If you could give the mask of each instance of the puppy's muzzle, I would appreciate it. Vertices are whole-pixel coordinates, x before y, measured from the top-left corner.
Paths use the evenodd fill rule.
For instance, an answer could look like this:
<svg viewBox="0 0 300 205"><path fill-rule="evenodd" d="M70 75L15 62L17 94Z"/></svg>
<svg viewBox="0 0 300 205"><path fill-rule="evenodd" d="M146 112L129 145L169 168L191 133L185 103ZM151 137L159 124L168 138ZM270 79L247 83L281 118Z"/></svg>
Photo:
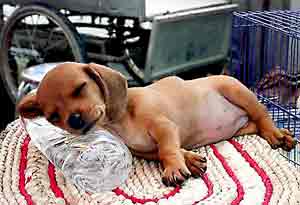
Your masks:
<svg viewBox="0 0 300 205"><path fill-rule="evenodd" d="M85 127L86 123L82 118L81 114L77 113L72 113L69 117L68 122L69 126L73 129L77 130L81 129Z"/></svg>

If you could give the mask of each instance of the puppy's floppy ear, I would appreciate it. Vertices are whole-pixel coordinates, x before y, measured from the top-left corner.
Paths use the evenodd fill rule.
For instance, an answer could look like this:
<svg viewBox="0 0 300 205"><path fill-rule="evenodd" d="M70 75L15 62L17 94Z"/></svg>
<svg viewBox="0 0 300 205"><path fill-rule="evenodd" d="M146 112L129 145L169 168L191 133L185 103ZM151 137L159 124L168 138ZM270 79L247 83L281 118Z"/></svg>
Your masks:
<svg viewBox="0 0 300 205"><path fill-rule="evenodd" d="M36 94L30 94L25 96L24 96L18 104L17 107L17 111L22 117L31 119L40 116L44 115L43 114L42 110L40 108L38 103L36 99Z"/></svg>
<svg viewBox="0 0 300 205"><path fill-rule="evenodd" d="M114 70L99 64L91 63L83 69L93 79L94 79L103 93L106 106L106 110L107 116L110 120L117 120L123 113L126 109L127 105L127 89L128 87L126 78L120 73Z"/></svg>

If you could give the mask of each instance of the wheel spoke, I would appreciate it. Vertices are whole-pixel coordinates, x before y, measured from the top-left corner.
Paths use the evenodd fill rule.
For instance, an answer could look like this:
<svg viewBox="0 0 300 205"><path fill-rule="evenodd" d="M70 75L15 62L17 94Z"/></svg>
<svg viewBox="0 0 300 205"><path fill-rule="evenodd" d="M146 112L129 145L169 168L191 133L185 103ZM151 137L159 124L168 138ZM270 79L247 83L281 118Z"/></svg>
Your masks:
<svg viewBox="0 0 300 205"><path fill-rule="evenodd" d="M36 15L33 15L32 18L33 19L32 23L33 29L31 39L31 49L34 50L35 50L35 46L34 43L36 31L38 24L39 23L37 23L40 17L40 15L36 16ZM39 62L38 55L34 55L34 58L36 62ZM34 19L36 17L36 22L35 24Z"/></svg>
<svg viewBox="0 0 300 205"><path fill-rule="evenodd" d="M33 39L35 39L36 33L38 22L39 18L40 20L40 16L39 14L35 24L33 24L34 26L32 34L32 42L33 44Z"/></svg>
<svg viewBox="0 0 300 205"><path fill-rule="evenodd" d="M52 28L50 33L48 37L46 42L45 47L43 50L43 54L42 58L45 58L47 56L48 52L49 51L45 49L48 48L49 44L49 43L52 39L55 28Z"/></svg>
<svg viewBox="0 0 300 205"><path fill-rule="evenodd" d="M67 41L63 40L59 40L57 41L51 45L47 46L49 47L44 48L44 51L48 52L50 50L59 46L60 45L66 44L64 43Z"/></svg>
<svg viewBox="0 0 300 205"><path fill-rule="evenodd" d="M26 18L24 18L24 21L23 21L25 25L25 29L27 33L28 38L31 40L32 40L31 35L32 37L32 32L31 34L30 29L27 22L26 23ZM28 15L27 19L29 17Z"/></svg>
<svg viewBox="0 0 300 205"><path fill-rule="evenodd" d="M28 24L29 24L29 20L28 18L30 17L32 26L34 23L33 19L33 15L30 15L32 16L29 16L25 18L24 17L24 22L28 38L30 42L29 41L29 46L30 46L32 50L34 50L33 41L32 35L32 31ZM26 21L27 19L28 21Z"/></svg>
<svg viewBox="0 0 300 205"><path fill-rule="evenodd" d="M14 39L13 37L14 41L15 45L16 43L16 47L21 49L21 45L19 40L17 36L18 35L14 35ZM22 57L24 57L23 55Z"/></svg>
<svg viewBox="0 0 300 205"><path fill-rule="evenodd" d="M16 33L12 36L14 37L12 38L14 43L12 44L15 44L16 48L17 48L21 49L22 47L22 46L18 37L17 32L14 32ZM23 58L26 56L23 54L21 54L20 57ZM9 52L15 52L13 51L9 50L11 51ZM22 27L21 25L20 27Z"/></svg>

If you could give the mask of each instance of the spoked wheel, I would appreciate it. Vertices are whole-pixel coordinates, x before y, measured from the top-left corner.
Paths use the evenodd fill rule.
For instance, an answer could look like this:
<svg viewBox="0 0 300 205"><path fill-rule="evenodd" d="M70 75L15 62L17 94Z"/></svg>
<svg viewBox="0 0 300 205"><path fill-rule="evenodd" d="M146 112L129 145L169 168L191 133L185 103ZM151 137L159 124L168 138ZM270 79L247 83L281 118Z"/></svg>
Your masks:
<svg viewBox="0 0 300 205"><path fill-rule="evenodd" d="M1 70L1 76L4 82L5 86L12 101L16 103L16 98L18 87L21 82L20 74L25 69L31 66L45 63L71 61L80 62L85 62L85 51L83 42L75 28L66 16L52 8L44 5L35 4L17 8L5 23L0 38L0 45L1 49L0 54Z"/></svg>

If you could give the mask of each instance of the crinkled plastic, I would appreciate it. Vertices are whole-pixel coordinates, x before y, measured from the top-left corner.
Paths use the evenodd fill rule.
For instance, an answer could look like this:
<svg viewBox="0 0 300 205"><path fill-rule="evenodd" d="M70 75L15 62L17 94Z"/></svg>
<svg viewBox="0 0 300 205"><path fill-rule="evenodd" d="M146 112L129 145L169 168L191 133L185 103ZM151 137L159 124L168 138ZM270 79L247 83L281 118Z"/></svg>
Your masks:
<svg viewBox="0 0 300 205"><path fill-rule="evenodd" d="M43 118L37 118L31 120L23 119L27 131L35 145L57 168L61 169L66 178L68 178L79 190L91 193L97 193L105 191L110 191L124 183L128 176L132 166L132 155L126 146L119 137L113 135L107 131L103 130L96 130L81 136L74 136L52 125Z"/></svg>

